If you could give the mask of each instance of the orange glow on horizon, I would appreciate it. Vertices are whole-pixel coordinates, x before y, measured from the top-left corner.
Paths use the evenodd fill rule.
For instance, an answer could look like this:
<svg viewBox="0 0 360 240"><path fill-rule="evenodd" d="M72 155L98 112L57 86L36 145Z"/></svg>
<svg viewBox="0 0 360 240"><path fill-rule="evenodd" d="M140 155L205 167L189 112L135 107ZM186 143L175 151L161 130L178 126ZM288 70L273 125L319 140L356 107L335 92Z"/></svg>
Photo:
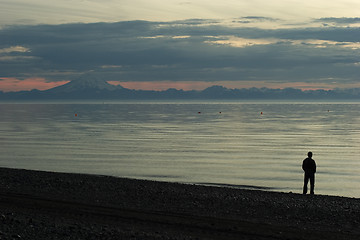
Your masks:
<svg viewBox="0 0 360 240"><path fill-rule="evenodd" d="M328 90L336 88L353 88L360 87L360 83L347 84L331 83L326 84L297 82L288 82L286 83L266 81L219 81L215 82L197 81L178 81L174 82L170 81L156 81L132 82L108 81L109 84L116 85L120 85L125 88L137 90L146 90L163 91L172 88L179 90L189 91L190 90L203 90L209 87L216 85L222 86L231 89L254 88L263 88L263 87L275 89L294 88L304 90L316 90L320 89L324 90ZM41 90L45 90L69 83L69 81L48 82L45 78L29 78L22 80L15 78L0 78L0 91L6 92L25 91L36 89Z"/></svg>
<svg viewBox="0 0 360 240"><path fill-rule="evenodd" d="M69 82L69 81L47 82L48 81L44 78L29 78L22 80L20 80L16 78L0 78L0 91L8 92L23 91L27 91L35 89L41 90L45 90L65 84Z"/></svg>

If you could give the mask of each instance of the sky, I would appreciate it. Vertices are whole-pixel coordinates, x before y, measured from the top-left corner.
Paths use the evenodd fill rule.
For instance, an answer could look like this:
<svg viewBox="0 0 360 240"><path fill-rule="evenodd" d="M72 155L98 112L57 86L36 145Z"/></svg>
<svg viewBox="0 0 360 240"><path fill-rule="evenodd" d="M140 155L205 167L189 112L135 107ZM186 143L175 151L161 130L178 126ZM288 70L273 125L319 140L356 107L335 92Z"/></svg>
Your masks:
<svg viewBox="0 0 360 240"><path fill-rule="evenodd" d="M64 0L0 0L0 90L5 92L36 89L45 90L65 83L85 75L101 79L133 89L147 89L162 90L173 88L188 90L193 89L200 90L213 85L220 85L230 88L248 88L252 87L318 89L351 88L360 87L360 1L356 0L271 0L208 0L83 0L76 1Z"/></svg>

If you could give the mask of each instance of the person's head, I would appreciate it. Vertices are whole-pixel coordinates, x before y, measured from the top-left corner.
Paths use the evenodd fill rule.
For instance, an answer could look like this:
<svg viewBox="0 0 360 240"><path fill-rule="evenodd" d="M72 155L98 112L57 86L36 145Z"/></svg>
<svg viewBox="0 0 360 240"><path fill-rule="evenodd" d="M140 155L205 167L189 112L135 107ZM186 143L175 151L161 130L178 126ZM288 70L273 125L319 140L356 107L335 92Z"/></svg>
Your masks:
<svg viewBox="0 0 360 240"><path fill-rule="evenodd" d="M312 154L313 156L312 152L308 152L308 157L311 158L312 158Z"/></svg>

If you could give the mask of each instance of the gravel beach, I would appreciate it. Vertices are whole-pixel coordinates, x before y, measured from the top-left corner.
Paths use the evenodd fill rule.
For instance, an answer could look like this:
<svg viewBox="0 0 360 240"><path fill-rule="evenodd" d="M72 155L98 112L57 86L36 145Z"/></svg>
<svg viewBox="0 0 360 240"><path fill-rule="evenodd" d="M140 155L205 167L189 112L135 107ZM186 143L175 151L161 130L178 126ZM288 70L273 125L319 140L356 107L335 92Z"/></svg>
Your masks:
<svg viewBox="0 0 360 240"><path fill-rule="evenodd" d="M360 199L319 195L307 195L207 186L139 180L93 175L45 172L16 169L0 168L0 239L360 239Z"/></svg>

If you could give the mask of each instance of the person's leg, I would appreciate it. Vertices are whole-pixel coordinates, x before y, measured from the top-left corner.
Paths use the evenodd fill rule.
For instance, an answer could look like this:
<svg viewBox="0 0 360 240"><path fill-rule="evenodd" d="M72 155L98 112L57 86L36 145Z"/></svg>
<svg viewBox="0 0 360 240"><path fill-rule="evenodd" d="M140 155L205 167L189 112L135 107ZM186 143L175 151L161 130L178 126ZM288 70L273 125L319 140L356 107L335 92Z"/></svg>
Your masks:
<svg viewBox="0 0 360 240"><path fill-rule="evenodd" d="M311 174L313 175L310 175L310 194L314 194L315 179L315 174Z"/></svg>
<svg viewBox="0 0 360 240"><path fill-rule="evenodd" d="M303 194L306 194L307 192L307 187L309 179L307 175L305 173L304 175L304 183L303 190Z"/></svg>

